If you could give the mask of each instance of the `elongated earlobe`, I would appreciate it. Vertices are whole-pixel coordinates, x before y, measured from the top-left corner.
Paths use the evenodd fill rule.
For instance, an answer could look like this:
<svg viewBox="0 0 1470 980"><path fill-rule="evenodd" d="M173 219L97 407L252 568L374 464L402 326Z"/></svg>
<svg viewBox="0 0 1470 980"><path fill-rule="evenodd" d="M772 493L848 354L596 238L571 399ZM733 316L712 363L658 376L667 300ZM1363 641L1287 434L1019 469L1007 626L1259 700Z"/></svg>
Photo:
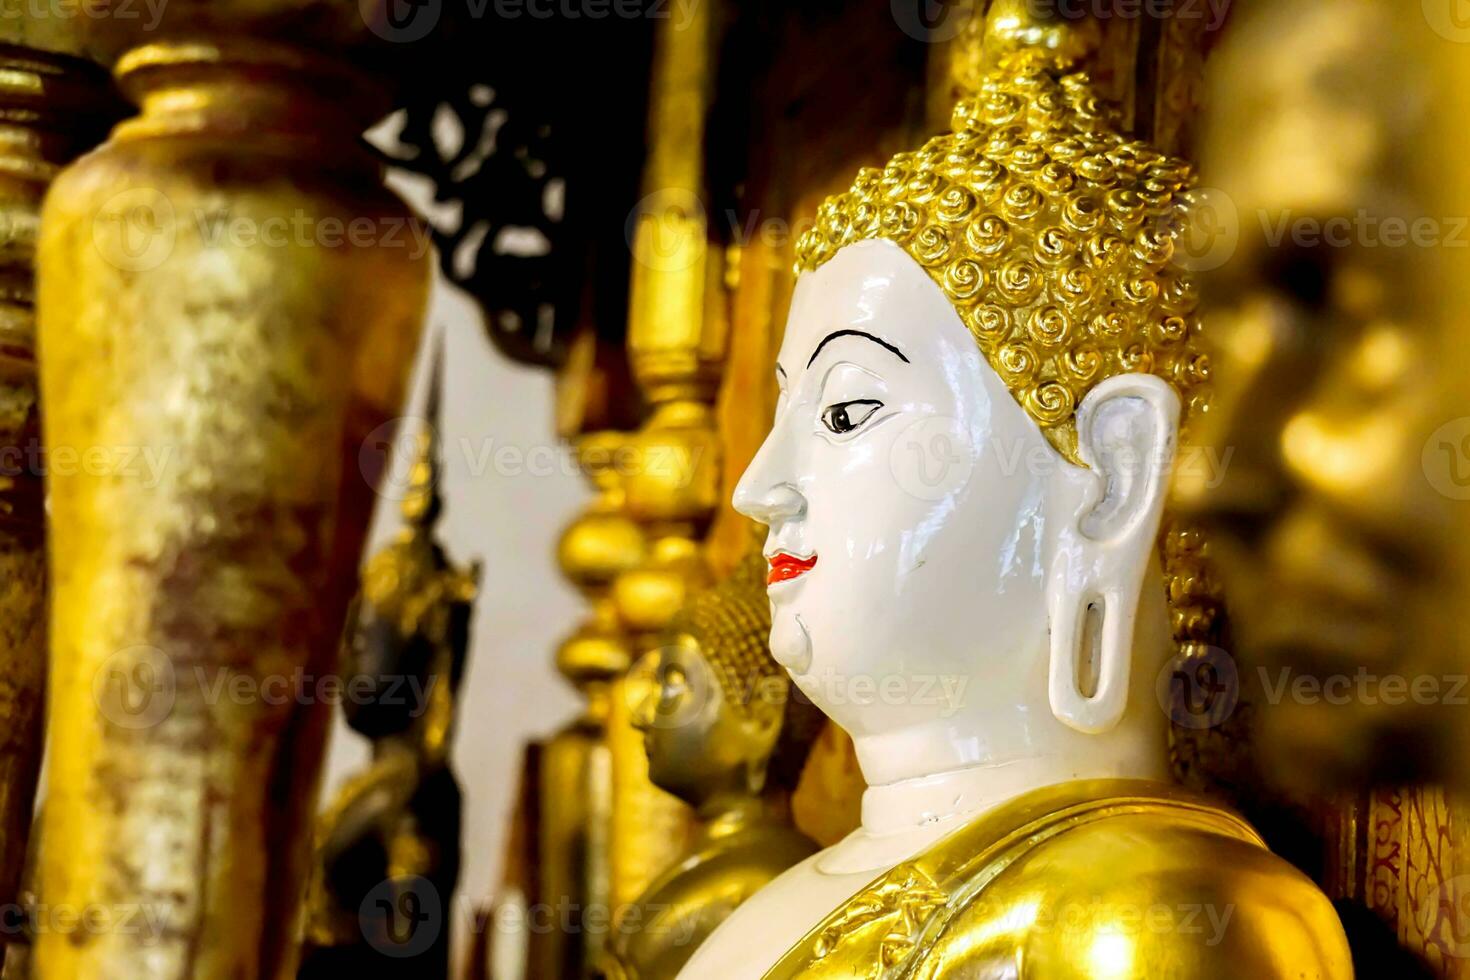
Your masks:
<svg viewBox="0 0 1470 980"><path fill-rule="evenodd" d="M1091 734L1106 732L1119 724L1126 710L1131 673L1133 628L1137 602L1126 602L1118 593L1087 588L1069 595L1063 588L1050 590L1049 704L1056 718L1073 729Z"/></svg>
<svg viewBox="0 0 1470 980"><path fill-rule="evenodd" d="M1072 547L1059 550L1048 580L1048 608L1050 628L1049 703L1056 718L1075 730L1097 735L1118 725L1127 709L1139 596L1158 533L1174 451L1179 412L1178 397L1162 378L1138 374L1113 377L1093 388L1077 414L1079 454L1095 477L1078 507L1071 530Z"/></svg>

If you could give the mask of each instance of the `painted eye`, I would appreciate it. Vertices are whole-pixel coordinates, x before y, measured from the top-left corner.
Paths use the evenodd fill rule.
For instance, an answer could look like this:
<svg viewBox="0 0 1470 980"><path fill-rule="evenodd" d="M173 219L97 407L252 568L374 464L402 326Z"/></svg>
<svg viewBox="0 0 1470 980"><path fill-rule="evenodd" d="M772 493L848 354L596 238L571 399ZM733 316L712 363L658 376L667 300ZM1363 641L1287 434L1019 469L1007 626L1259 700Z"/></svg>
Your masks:
<svg viewBox="0 0 1470 980"><path fill-rule="evenodd" d="M883 404L879 401L868 399L861 399L831 405L822 412L822 422L833 434L844 434L852 431L864 424Z"/></svg>

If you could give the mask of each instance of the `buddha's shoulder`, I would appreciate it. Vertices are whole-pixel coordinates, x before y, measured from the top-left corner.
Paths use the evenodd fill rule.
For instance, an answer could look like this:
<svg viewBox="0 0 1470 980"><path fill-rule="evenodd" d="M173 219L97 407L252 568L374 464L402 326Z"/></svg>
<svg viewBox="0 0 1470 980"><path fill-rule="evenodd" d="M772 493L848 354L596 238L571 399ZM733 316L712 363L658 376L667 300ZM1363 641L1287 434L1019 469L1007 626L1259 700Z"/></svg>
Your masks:
<svg viewBox="0 0 1470 980"><path fill-rule="evenodd" d="M817 845L790 825L771 824L742 831L725 838L713 840L696 847L675 865L657 879L644 896L678 904L687 901L691 893L702 893L718 882L717 893L742 899L816 852Z"/></svg>
<svg viewBox="0 0 1470 980"><path fill-rule="evenodd" d="M1345 937L1331 904L1307 877L1269 851L1245 821L1203 799L1154 783L1111 781L1050 789L983 817L879 878L827 919L786 964L805 959L807 968L791 975L838 976L826 970L882 962L881 976L893 978L986 977L1028 978L1165 977L1344 978L1352 975Z"/></svg>
<svg viewBox="0 0 1470 980"><path fill-rule="evenodd" d="M793 828L771 824L700 846L658 877L633 905L624 910L615 925L610 959L617 959L620 972L604 961L600 974L609 977L673 977L697 947L750 896L816 851L816 845Z"/></svg>
<svg viewBox="0 0 1470 980"><path fill-rule="evenodd" d="M926 947L906 976L1125 977L1285 977L1326 980L1352 976L1351 961L1342 927L1330 902L1312 881L1249 834L1230 830L1227 814L1184 813L1163 809L1121 810L1097 814L1029 846L1017 845L984 888L975 880L962 882L919 946ZM1003 966L1003 973L976 972L977 966Z"/></svg>

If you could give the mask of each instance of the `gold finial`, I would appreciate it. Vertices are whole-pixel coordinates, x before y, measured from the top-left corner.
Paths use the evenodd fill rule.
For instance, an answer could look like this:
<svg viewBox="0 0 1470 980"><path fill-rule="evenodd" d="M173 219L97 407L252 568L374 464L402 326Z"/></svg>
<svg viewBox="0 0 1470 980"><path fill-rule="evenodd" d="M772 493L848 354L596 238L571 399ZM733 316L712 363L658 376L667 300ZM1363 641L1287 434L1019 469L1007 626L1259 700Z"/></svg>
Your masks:
<svg viewBox="0 0 1470 980"><path fill-rule="evenodd" d="M442 509L442 497L439 487L442 471L442 455L439 429L442 423L443 370L445 341L441 332L436 338L430 366L431 371L424 413L424 423L416 436L415 457L409 476L409 486L400 506L409 533L427 532L435 525Z"/></svg>
<svg viewBox="0 0 1470 980"><path fill-rule="evenodd" d="M1001 65L1007 57L1022 51L1040 53L1048 66L1060 71L1071 71L1086 67L1103 45L1100 23L1093 17L1064 16L1058 8L1048 10L1031 0L993 0L984 20L972 19L971 24L984 27L984 64L987 69Z"/></svg>

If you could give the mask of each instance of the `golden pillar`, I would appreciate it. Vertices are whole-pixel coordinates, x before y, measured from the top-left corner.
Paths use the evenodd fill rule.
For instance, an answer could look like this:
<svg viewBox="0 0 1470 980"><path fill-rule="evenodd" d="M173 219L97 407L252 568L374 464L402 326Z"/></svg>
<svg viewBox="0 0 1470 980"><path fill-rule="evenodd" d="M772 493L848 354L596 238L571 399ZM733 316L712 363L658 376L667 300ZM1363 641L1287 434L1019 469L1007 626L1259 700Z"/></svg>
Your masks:
<svg viewBox="0 0 1470 980"><path fill-rule="evenodd" d="M589 507L565 530L557 548L560 567L591 605L590 615L557 650L556 667L585 698L584 712L544 743L540 754L538 794L541 805L535 890L531 922L530 977L579 977L606 937L607 912L611 905L609 838L613 800L612 764L607 737L613 686L629 667L631 656L610 591L614 580L643 563L646 548L642 531L623 514L624 496L620 463L629 452L625 433L599 432L581 436L576 443L579 462L597 492Z"/></svg>
<svg viewBox="0 0 1470 980"><path fill-rule="evenodd" d="M634 227L628 342L629 362L650 412L635 441L637 456L626 481L626 512L648 535L648 556L640 567L620 576L613 587L618 611L638 654L654 646L683 603L687 590L709 582L702 541L719 504L720 457L714 405L727 343L728 324L727 251L712 240L706 207L705 122L714 91L717 10L702 3L683 26L667 20L658 25L650 94L650 139L641 200ZM650 782L642 736L632 726L632 712L646 695L649 679L632 674L617 681L609 727L614 779L611 887L615 909L627 907L682 851L693 819L688 807Z"/></svg>
<svg viewBox="0 0 1470 980"><path fill-rule="evenodd" d="M49 706L49 794L43 820L38 890L51 907L143 908L162 930L42 930L35 953L38 975L54 978L284 977L293 972L327 712L317 681L337 668L337 644L373 497L359 454L370 432L397 411L424 307L429 270L408 211L379 182L378 166L357 140L384 105L337 53L364 27L356 5L244 1L170 4L158 29L118 38L117 80L142 114L115 127L109 142L59 176L44 208L39 253L38 334L46 448L76 451L84 465L50 472L53 670ZM138 22L102 18L109 31Z"/></svg>
<svg viewBox="0 0 1470 980"><path fill-rule="evenodd" d="M82 55L76 38L11 16L0 30L0 280L4 286L0 299L0 721L8 735L0 742L0 902L15 902L29 835L42 742L42 707L46 669L44 520L41 483L49 461L40 441L35 352L34 297L34 257L41 199L60 167L101 139L116 108L105 72Z"/></svg>

